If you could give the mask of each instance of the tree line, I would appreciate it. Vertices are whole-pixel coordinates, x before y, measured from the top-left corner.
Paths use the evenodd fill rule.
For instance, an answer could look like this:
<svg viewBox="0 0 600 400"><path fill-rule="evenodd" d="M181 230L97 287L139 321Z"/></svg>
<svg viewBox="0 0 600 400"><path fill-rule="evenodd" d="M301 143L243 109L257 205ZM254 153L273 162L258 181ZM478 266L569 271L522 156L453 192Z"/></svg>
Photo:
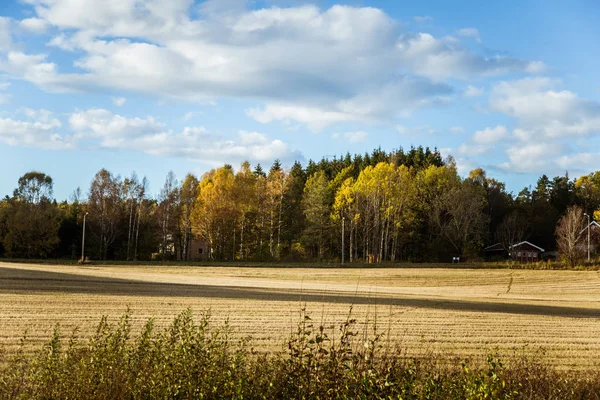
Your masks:
<svg viewBox="0 0 600 400"><path fill-rule="evenodd" d="M313 260L339 261L343 255L348 262L449 261L453 256L481 257L485 246L499 242L506 248L525 239L548 250L557 249L556 226L571 207L578 207L575 219L584 212L591 215L600 208L600 171L572 180L567 174L552 178L542 175L534 186L525 188L517 194L507 192L505 184L490 177L480 167L461 179L451 156L444 160L437 149L417 147L406 151L401 149L388 152L378 149L370 153L312 160L305 167L296 161L288 170L277 160L266 170L259 164L253 167L245 161L237 171L227 164L206 173L200 178L188 173L180 182L170 171L158 195L148 193L148 180L135 175L120 177L103 168L94 176L86 193L77 188L68 200L58 202L53 196L53 179L41 172L29 172L20 178L12 195L0 200L0 256L12 258L80 258L84 215L87 219L86 257L101 260L189 260L192 240L201 240L207 245L207 259L223 261Z"/></svg>

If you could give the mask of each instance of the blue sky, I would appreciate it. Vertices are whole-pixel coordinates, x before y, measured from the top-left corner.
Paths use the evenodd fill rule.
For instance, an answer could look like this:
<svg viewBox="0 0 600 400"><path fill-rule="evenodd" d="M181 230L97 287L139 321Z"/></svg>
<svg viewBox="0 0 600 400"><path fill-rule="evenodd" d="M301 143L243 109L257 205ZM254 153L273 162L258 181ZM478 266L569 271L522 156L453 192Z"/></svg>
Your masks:
<svg viewBox="0 0 600 400"><path fill-rule="evenodd" d="M0 169L0 196L11 194L19 176L30 170L41 170L54 178L56 198L65 200L77 186L86 194L93 175L103 167L116 174L147 176L153 193L157 193L169 169L182 179L188 171L199 175L226 162L238 166L244 159L268 167L277 157L285 164L328 156L418 145L434 147L454 157L461 174L480 166L514 192L534 183L541 174L578 176L600 169L600 54L596 40L600 37L600 4L595 1L462 1L333 1L155 0L3 0L0 6Z"/></svg>

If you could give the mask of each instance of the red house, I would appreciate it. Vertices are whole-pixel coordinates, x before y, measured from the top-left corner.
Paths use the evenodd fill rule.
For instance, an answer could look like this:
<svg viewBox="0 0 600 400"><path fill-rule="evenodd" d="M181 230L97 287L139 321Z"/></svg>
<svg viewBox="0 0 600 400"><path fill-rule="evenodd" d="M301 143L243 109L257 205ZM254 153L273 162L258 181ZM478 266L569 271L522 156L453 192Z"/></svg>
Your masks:
<svg viewBox="0 0 600 400"><path fill-rule="evenodd" d="M600 250L600 224L595 221L591 221L589 225L590 235L590 248L591 254L596 255L598 254L598 250ZM579 242L577 246L583 253L587 253L587 237L588 225L580 232Z"/></svg>
<svg viewBox="0 0 600 400"><path fill-rule="evenodd" d="M513 245L509 247L510 250L509 255L511 259L522 262L535 262L541 259L541 255L545 250L527 241L524 241Z"/></svg>

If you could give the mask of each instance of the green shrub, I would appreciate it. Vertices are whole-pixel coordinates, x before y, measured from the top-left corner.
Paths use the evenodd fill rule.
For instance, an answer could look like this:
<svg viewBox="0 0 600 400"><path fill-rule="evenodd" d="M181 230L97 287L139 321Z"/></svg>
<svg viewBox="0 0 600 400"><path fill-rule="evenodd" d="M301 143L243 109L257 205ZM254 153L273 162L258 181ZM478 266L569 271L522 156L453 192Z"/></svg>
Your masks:
<svg viewBox="0 0 600 400"><path fill-rule="evenodd" d="M161 331L156 330L152 320L148 320L139 335L132 335L129 311L114 325L103 317L93 336L84 340L76 340L76 332L68 339L63 338L58 326L47 344L33 357L24 356L25 336L20 349L13 356L3 360L0 372L0 399L321 399L535 399L600 398L600 373L596 371L573 373L561 373L538 362L524 358L515 360L508 367L491 354L484 366L473 366L467 361L449 363L443 355L418 358L405 357L402 352L383 344L382 337L374 328L372 333L360 332L350 311L347 320L338 327L317 324L302 310L300 321L285 350L279 353L259 354L250 349L246 340L232 342L229 324L216 327L211 326L209 313L203 313L196 323L189 308L175 318L171 325Z"/></svg>

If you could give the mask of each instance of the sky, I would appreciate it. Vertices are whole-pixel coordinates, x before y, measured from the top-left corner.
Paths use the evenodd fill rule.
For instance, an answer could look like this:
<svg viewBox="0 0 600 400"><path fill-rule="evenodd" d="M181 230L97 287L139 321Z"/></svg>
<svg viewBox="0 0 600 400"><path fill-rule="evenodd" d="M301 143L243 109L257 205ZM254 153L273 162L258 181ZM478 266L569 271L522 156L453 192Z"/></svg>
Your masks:
<svg viewBox="0 0 600 400"><path fill-rule="evenodd" d="M189 172L200 175L227 162L237 168L244 159L267 168L278 158L284 166L350 153L363 153L379 147L387 151L421 145L438 148L444 156L452 155L462 176L479 166L516 194L525 186L533 185L541 174L576 177L600 169L600 23L600 3L594 0L552 1L373 1L117 0L0 0L0 197L11 194L20 176L35 169L53 177L55 198L67 199L78 186L86 194L94 174L102 168L125 177L134 172L149 179L151 192L157 194L171 169L180 180Z"/></svg>

